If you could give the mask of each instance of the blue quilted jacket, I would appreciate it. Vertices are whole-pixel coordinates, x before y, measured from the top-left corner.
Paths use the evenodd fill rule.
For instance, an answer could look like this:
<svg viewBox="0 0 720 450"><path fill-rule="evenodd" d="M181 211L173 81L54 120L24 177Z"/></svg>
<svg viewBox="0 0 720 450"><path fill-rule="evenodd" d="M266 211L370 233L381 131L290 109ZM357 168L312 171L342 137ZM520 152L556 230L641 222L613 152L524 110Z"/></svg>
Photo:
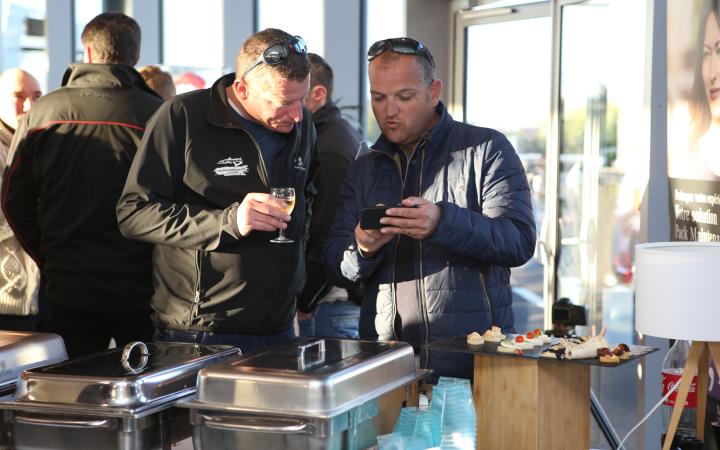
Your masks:
<svg viewBox="0 0 720 450"><path fill-rule="evenodd" d="M441 102L436 110L440 118L427 137L421 140L416 150L420 167L417 175L422 197L439 205L442 211L437 231L424 240L414 242L415 259L413 268L418 296L415 318L399 317L395 287L395 253L397 237L371 258L362 258L355 246L354 231L364 207L379 204L391 205L401 202L403 191L400 162L396 155L399 150L382 135L368 154L355 161L349 169L341 195L341 204L323 254L323 260L329 273L337 283L362 282L365 288L360 327L361 337L385 340L397 339L403 323L420 320L420 342L411 342L420 354L422 367L434 368L436 375L472 377L472 362L469 355L424 350L429 342L476 331L482 333L493 325L500 326L505 332L513 331L512 295L509 283L510 268L524 264L533 255L536 234L528 182L522 163L508 139L500 132L454 121Z"/></svg>

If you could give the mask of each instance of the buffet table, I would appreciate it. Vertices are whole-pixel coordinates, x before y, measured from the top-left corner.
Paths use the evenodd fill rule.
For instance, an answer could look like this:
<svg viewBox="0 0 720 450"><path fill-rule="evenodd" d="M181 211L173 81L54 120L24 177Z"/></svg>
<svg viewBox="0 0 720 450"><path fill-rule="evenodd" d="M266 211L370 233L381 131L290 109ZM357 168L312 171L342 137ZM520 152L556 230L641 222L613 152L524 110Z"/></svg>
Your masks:
<svg viewBox="0 0 720 450"><path fill-rule="evenodd" d="M465 335L428 344L427 349L442 351L474 353L473 398L477 414L477 448L484 450L585 450L589 449L590 405L590 370L592 366L615 367L638 359L641 355L657 350L649 347L630 346L633 357L614 364L600 363L597 359L561 360L539 357L540 353L557 341L529 350L524 350L522 355L497 352L498 344L487 342L481 345L468 345Z"/></svg>

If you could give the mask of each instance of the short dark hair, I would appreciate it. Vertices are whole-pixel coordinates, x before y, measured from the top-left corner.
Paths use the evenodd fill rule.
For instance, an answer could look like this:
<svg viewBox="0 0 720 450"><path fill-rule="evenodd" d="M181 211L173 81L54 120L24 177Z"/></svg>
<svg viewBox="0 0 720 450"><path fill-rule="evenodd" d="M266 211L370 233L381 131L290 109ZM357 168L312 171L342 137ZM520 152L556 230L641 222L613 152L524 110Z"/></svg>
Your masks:
<svg viewBox="0 0 720 450"><path fill-rule="evenodd" d="M404 56L412 56L418 61L420 68L420 76L421 80L424 84L429 86L431 82L435 80L435 72L436 68L434 58L428 47L423 45L423 47L417 54L411 55L401 53L397 53L393 51L386 51L370 61L371 63L377 59L381 60L381 65L389 64Z"/></svg>
<svg viewBox="0 0 720 450"><path fill-rule="evenodd" d="M270 46L279 42L285 42L293 36L281 29L268 28L252 35L246 40L241 48L238 52L236 59L236 77L240 77L255 60ZM303 80L309 75L311 67L306 53L299 54L290 49L287 60L273 66L262 64L254 70L271 70L279 74L286 79L298 81Z"/></svg>
<svg viewBox="0 0 720 450"><path fill-rule="evenodd" d="M314 53L308 53L308 57L311 65L311 89L319 84L327 89L327 98L328 100L332 99L333 84L334 74L332 69L328 63L320 56Z"/></svg>
<svg viewBox="0 0 720 450"><path fill-rule="evenodd" d="M92 19L84 28L81 37L82 44L90 48L93 60L100 63L117 64L122 64L134 67L139 58L141 37L141 31L137 22L126 14L106 12L99 15Z"/></svg>

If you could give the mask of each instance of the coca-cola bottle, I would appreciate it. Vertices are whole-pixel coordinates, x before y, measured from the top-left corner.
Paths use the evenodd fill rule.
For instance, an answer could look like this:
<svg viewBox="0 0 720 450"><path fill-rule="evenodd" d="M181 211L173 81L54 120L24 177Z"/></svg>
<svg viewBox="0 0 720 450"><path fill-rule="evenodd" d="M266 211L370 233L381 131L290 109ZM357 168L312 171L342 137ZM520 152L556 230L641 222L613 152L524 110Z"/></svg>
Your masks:
<svg viewBox="0 0 720 450"><path fill-rule="evenodd" d="M671 450L701 450L703 446L702 441L698 440L696 436L697 374L694 374L692 381L678 425ZM689 341L677 340L669 350L663 362L662 371L663 398L671 390L677 387L683 374L690 348ZM674 391L663 404L662 408L663 422L663 431L662 442L664 443L678 391Z"/></svg>

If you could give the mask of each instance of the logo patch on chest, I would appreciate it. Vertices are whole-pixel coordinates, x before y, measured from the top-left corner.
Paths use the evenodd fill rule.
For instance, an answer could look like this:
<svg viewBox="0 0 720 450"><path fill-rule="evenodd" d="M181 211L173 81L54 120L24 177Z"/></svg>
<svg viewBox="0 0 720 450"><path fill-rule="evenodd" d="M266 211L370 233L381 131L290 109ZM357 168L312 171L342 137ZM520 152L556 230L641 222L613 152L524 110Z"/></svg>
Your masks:
<svg viewBox="0 0 720 450"><path fill-rule="evenodd" d="M303 158L299 156L298 157L294 159L294 165L295 169L305 171L308 170L304 167L303 162Z"/></svg>
<svg viewBox="0 0 720 450"><path fill-rule="evenodd" d="M214 169L214 173L219 176L245 176L249 173L249 168L247 164L243 164L243 158L235 158L229 157L219 161L216 163L220 166Z"/></svg>

